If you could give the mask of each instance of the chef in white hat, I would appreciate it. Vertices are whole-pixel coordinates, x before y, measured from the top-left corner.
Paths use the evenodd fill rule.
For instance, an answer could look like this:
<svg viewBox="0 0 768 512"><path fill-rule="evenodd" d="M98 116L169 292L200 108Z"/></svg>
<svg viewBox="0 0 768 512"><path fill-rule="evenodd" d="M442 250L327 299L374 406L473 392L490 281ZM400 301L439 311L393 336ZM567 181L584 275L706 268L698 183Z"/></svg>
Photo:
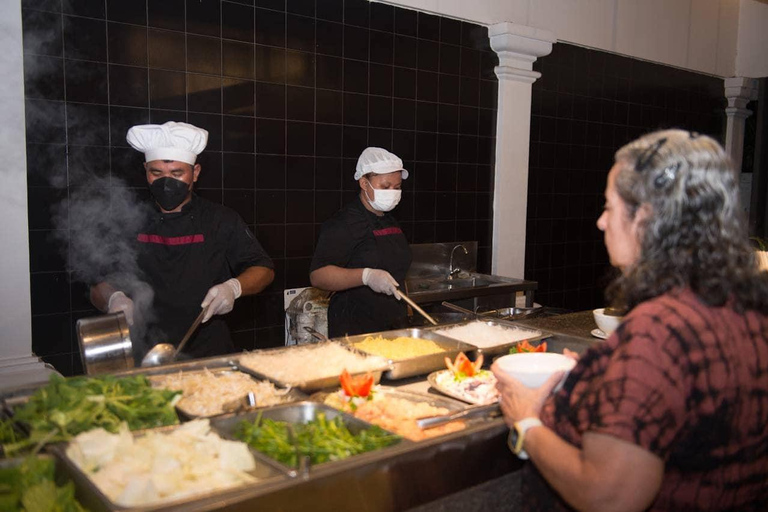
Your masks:
<svg viewBox="0 0 768 512"><path fill-rule="evenodd" d="M407 320L407 311L397 290L399 285L404 283L405 276L411 262L411 251L407 240L398 222L391 213L400 201L402 181L410 174L404 169L402 160L391 152L377 147L367 147L358 158L354 179L358 181L360 191L356 200L348 204L323 224L311 266L310 280L314 287L335 292L331 298L328 314L329 333L330 337L373 332L403 327Z"/></svg>
<svg viewBox="0 0 768 512"><path fill-rule="evenodd" d="M220 316L232 311L236 298L260 292L274 280L273 263L240 216L231 209L194 195L193 189L202 169L196 158L206 147L208 135L206 130L182 122L168 122L161 125L141 125L132 127L127 134L127 142L145 155L144 171L154 203L155 212L135 239L142 278L150 285L154 293L150 314L140 320L149 322L146 336L150 346L159 343L178 344L203 307L209 307L201 326L182 351L193 357L203 357L233 352L234 348L226 325ZM136 310L131 288L106 279L91 287L91 300L99 310L110 312L123 311L130 324L141 312Z"/></svg>

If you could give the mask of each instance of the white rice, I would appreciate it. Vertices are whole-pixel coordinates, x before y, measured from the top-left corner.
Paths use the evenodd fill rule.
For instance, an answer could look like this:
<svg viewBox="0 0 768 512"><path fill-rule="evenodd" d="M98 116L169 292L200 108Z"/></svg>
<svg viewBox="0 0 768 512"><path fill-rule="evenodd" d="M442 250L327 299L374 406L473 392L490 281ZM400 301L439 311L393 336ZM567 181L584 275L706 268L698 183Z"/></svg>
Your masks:
<svg viewBox="0 0 768 512"><path fill-rule="evenodd" d="M461 326L435 331L439 334L471 344L480 348L489 348L512 343L532 338L541 335L541 331L534 331L510 326L508 327L476 321Z"/></svg>

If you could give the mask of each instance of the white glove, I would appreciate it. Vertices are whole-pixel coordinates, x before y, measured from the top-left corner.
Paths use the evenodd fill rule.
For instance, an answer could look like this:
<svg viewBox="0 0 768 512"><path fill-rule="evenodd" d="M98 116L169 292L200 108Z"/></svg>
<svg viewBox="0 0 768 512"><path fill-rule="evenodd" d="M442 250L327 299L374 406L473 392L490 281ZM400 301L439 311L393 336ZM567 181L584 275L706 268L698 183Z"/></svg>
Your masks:
<svg viewBox="0 0 768 512"><path fill-rule="evenodd" d="M121 291L115 291L110 297L108 301L108 313L113 313L121 311L125 314L126 320L129 325L133 325L134 305L133 300L129 298Z"/></svg>
<svg viewBox="0 0 768 512"><path fill-rule="evenodd" d="M376 292L394 296L398 300L402 299L397 291L398 283L390 273L384 270L378 269L364 268L362 276L363 283Z"/></svg>
<svg viewBox="0 0 768 512"><path fill-rule="evenodd" d="M207 322L212 316L225 314L230 312L233 308L235 300L241 295L242 291L240 282L235 277L210 288L201 304L201 307L209 306L205 316L203 319L203 323Z"/></svg>

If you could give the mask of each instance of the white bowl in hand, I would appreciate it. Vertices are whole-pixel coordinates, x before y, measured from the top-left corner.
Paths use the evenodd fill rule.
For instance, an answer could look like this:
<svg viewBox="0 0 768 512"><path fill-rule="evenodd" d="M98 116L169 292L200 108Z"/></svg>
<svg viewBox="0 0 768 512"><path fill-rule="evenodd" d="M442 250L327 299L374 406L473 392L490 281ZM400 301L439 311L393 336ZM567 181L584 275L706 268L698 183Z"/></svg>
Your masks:
<svg viewBox="0 0 768 512"><path fill-rule="evenodd" d="M516 379L528 388L539 388L553 374L560 371L566 372L553 391L557 391L562 385L571 369L577 364L575 360L562 354L543 352L531 352L506 355L497 359L496 363L503 371Z"/></svg>
<svg viewBox="0 0 768 512"><path fill-rule="evenodd" d="M623 318L622 316L618 316L606 315L604 311L606 308L601 308L593 310L593 315L596 323L600 330L604 332L608 336L616 329L621 322Z"/></svg>

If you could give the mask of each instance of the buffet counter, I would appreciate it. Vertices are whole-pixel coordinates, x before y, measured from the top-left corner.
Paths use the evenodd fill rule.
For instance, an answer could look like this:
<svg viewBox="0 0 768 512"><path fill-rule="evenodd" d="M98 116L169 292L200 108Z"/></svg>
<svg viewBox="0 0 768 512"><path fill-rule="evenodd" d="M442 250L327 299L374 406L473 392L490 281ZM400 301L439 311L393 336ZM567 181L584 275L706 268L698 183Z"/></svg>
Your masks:
<svg viewBox="0 0 768 512"><path fill-rule="evenodd" d="M134 510L183 510L188 511L221 510L245 511L256 510L346 510L387 511L417 508L422 511L444 510L448 502L456 510L466 507L477 508L477 501L485 501L484 496L510 497L510 488L516 485L516 472L523 464L509 452L506 442L508 430L502 418L497 416L468 421L465 429L415 442L405 442L345 459L259 481L253 485L243 486L160 507L138 508ZM566 316L574 317L566 324L573 326L583 319L584 313L524 322L526 327L536 327L546 336L550 324L562 333L547 339L549 351L561 352L564 346L581 353L598 340L579 335L581 331L567 331L558 327ZM93 487L83 475L68 470L67 474L74 481L78 498L84 506L93 511L128 509L108 506L93 491ZM389 381L383 375L381 385L408 392L415 392L445 400L445 396L430 388L425 374ZM221 365L237 366L237 355L177 363L168 369L173 371ZM114 374L120 376L157 373L158 368L133 370ZM2 395L7 400L23 400L24 394L33 391L28 389ZM58 470L67 469L58 451Z"/></svg>

